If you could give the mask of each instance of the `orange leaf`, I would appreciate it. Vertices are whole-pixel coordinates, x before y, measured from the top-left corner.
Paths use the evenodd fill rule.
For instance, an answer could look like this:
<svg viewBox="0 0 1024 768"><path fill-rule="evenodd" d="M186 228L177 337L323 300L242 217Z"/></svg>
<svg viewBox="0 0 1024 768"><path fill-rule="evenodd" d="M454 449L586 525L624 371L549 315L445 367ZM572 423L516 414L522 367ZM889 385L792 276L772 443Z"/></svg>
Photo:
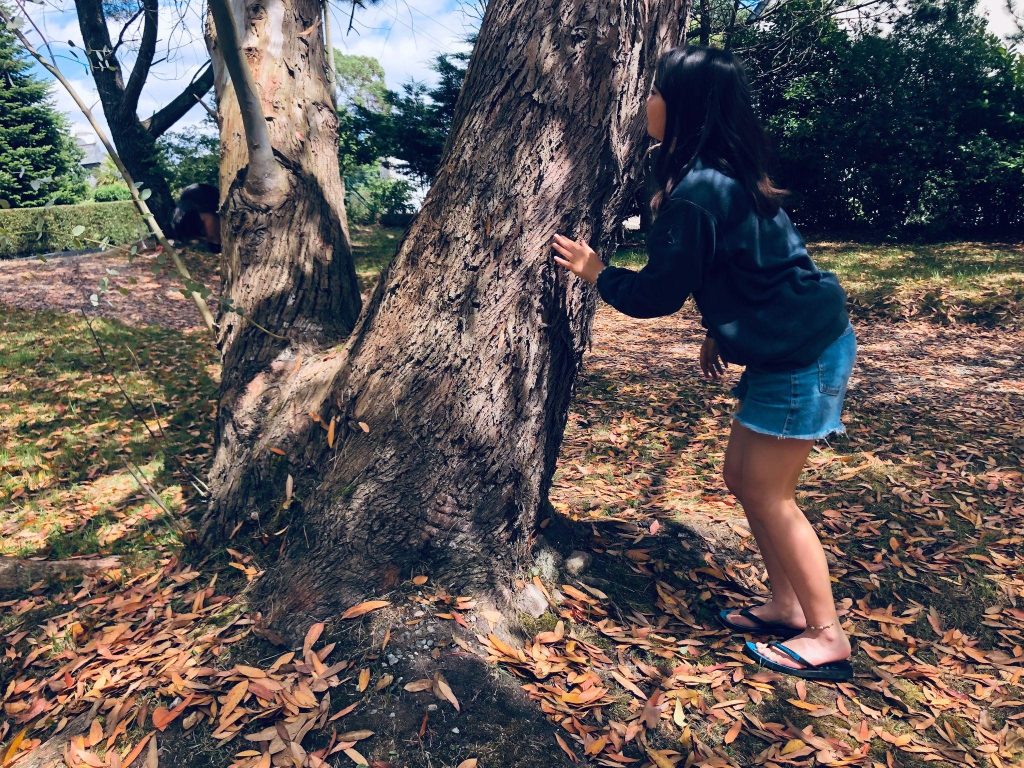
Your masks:
<svg viewBox="0 0 1024 768"><path fill-rule="evenodd" d="M353 606L348 609L342 614L341 618L346 619L355 618L370 612L390 605L390 602L386 600L369 600Z"/></svg>
<svg viewBox="0 0 1024 768"><path fill-rule="evenodd" d="M15 754L23 741L28 729L24 727L14 738L3 755L2 764L4 766L8 765L11 759Z"/></svg>
<svg viewBox="0 0 1024 768"><path fill-rule="evenodd" d="M555 736L556 740L560 747L570 758L574 763L579 761L579 759L569 747L560 735L556 733Z"/></svg>
<svg viewBox="0 0 1024 768"><path fill-rule="evenodd" d="M743 722L740 718L730 727L723 740L727 744L731 744L738 736L742 728Z"/></svg>
<svg viewBox="0 0 1024 768"><path fill-rule="evenodd" d="M453 705L457 711L461 711L459 703L452 690L447 682L440 673L435 673L435 681L441 693L441 695Z"/></svg>
<svg viewBox="0 0 1024 768"><path fill-rule="evenodd" d="M124 768L131 768L132 764L146 746L150 739L154 736L154 732L151 731L145 736L140 741L122 760L122 764Z"/></svg>
<svg viewBox="0 0 1024 768"><path fill-rule="evenodd" d="M320 637L324 629L324 624L321 622L317 622L310 626L304 640L303 647L304 657L312 648L312 647Z"/></svg>
<svg viewBox="0 0 1024 768"><path fill-rule="evenodd" d="M370 671L367 667L360 671L358 681L357 690L361 692L367 688L370 678Z"/></svg>

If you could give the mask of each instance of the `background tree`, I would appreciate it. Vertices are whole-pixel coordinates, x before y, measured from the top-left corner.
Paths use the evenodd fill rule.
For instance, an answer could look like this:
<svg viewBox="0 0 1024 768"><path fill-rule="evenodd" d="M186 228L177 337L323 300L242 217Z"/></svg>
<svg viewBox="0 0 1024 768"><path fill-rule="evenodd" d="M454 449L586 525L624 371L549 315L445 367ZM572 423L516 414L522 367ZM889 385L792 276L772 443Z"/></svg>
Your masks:
<svg viewBox="0 0 1024 768"><path fill-rule="evenodd" d="M987 30L985 19L977 11L976 0L943 0L939 3L915 1L893 21L892 30L884 31L874 24L846 30L833 21L819 28L821 0L790 0L785 11L755 31L748 60L759 84L759 109L780 147L780 182L795 192L788 206L802 225L820 230L837 227L895 234L1008 234L1024 228L1024 174L1024 61ZM779 36L805 50L798 67L788 67L784 77L773 70Z"/></svg>
<svg viewBox="0 0 1024 768"><path fill-rule="evenodd" d="M220 156L219 149L219 137L216 131L216 122L209 115L201 126L192 126L176 131L170 131L160 138L157 143L161 167L173 193L177 192L192 183L207 183L216 186L218 182Z"/></svg>
<svg viewBox="0 0 1024 768"><path fill-rule="evenodd" d="M174 204L167 181L162 171L156 140L196 105L196 100L208 92L213 83L213 71L207 66L169 103L145 120L138 116L139 98L151 71L157 50L159 13L158 0L78 0L75 5L89 66L115 147L135 181L151 191L148 203L161 227L168 228ZM126 81L120 59L130 28L141 20L141 35L132 69ZM114 20L122 25L116 43L110 37L110 24Z"/></svg>
<svg viewBox="0 0 1024 768"><path fill-rule="evenodd" d="M49 86L31 73L31 63L13 34L0 24L0 197L10 207L40 206L49 203L72 203L80 201L86 196L85 172L81 165L83 155L70 134L68 122L53 106L49 96Z"/></svg>
<svg viewBox="0 0 1024 768"><path fill-rule="evenodd" d="M369 114L386 120L391 111L383 67L374 57L347 55L334 50L338 122L338 154L341 173L346 177L346 190L349 186L348 178L357 169L367 165L376 164L387 153L386 138L381 132L376 131L362 115Z"/></svg>
<svg viewBox="0 0 1024 768"><path fill-rule="evenodd" d="M411 79L402 84L400 92L384 89L382 106L354 103L353 116L355 130L359 135L373 137L367 145L381 157L393 157L401 162L397 166L427 185L433 182L440 162L443 148L452 128L455 107L466 71L467 53L439 54L430 65L439 77L438 85L433 86ZM475 43L475 37L468 42Z"/></svg>

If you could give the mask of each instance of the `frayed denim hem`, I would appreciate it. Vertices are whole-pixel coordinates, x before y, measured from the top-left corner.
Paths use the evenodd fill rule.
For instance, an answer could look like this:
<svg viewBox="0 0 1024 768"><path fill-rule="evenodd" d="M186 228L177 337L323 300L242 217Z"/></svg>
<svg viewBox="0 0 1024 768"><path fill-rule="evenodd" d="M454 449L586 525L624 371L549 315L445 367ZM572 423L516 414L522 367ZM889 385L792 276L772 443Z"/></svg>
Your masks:
<svg viewBox="0 0 1024 768"><path fill-rule="evenodd" d="M806 435L784 435L772 432L753 425L745 421L734 415L733 420L742 426L752 431L757 433L782 439L817 440L826 440L833 436L846 435L846 426L841 424L839 428L835 428L824 431L818 434Z"/></svg>

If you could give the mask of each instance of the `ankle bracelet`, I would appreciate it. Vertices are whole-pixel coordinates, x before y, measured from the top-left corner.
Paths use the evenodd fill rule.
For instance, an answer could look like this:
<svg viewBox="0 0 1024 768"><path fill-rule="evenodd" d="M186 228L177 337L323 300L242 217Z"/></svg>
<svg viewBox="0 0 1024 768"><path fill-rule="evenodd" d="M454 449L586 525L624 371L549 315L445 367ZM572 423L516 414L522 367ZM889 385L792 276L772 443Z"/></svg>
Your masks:
<svg viewBox="0 0 1024 768"><path fill-rule="evenodd" d="M827 624L821 625L807 625L806 629L815 630L823 630L835 624L835 619Z"/></svg>

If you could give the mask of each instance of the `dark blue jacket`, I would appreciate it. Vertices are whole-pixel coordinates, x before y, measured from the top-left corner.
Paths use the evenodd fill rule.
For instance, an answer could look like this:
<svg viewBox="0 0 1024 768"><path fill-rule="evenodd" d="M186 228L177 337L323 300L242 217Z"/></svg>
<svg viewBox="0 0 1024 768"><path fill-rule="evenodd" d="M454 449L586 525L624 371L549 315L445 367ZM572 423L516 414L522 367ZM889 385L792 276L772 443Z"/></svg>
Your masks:
<svg viewBox="0 0 1024 768"><path fill-rule="evenodd" d="M849 322L845 306L846 296L833 273L819 270L809 256L804 241L781 208L773 218L758 216L752 195L736 180L699 160L662 205L647 234L648 263L639 271L608 265L599 274L596 285L602 298L622 313L641 319L676 313L692 292L707 331L717 342L722 356L729 362L765 370L788 370L808 366L845 330Z"/></svg>

